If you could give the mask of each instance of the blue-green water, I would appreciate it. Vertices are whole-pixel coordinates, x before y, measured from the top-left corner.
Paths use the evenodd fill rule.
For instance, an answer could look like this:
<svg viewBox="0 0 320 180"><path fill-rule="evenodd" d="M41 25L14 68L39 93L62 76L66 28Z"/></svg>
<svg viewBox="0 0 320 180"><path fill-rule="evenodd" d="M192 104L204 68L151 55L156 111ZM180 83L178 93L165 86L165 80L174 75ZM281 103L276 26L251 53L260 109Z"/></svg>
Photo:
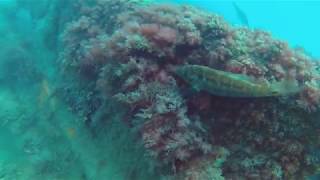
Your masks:
<svg viewBox="0 0 320 180"><path fill-rule="evenodd" d="M39 179L80 180L182 180L305 179L318 179L320 156L320 82L320 64L316 61L320 58L318 13L320 2L312 1L197 1L193 0L159 1L90 0L0 0L0 180L35 180ZM223 72L215 77L201 68L185 73L183 77L175 72L177 68L194 64ZM235 96L240 90L241 97ZM216 93L223 90L229 93Z"/></svg>
<svg viewBox="0 0 320 180"><path fill-rule="evenodd" d="M240 19L232 4L233 2L237 2L238 6L245 12L249 20L251 28L256 28L263 29L272 33L276 37L288 41L293 46L303 46L308 52L317 57L320 56L318 47L316 42L320 40L316 33L320 31L320 26L317 22L318 16L317 12L320 5L320 1L275 1L241 1L243 0L235 1L222 1L200 0L178 0L174 2L189 4L221 14L231 23L242 25L241 19Z"/></svg>

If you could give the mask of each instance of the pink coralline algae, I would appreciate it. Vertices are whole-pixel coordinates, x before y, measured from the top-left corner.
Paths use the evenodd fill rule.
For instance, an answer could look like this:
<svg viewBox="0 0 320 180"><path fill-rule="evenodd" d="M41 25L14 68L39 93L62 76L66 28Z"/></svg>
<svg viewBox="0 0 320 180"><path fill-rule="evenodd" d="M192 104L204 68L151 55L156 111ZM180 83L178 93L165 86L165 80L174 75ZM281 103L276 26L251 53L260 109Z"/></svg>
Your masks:
<svg viewBox="0 0 320 180"><path fill-rule="evenodd" d="M315 111L319 108L320 100L320 92L318 88L310 83L308 85L307 83L303 90L301 91L299 99L298 98L297 102L302 108L304 108L309 111ZM314 81L313 83L315 83Z"/></svg>
<svg viewBox="0 0 320 180"><path fill-rule="evenodd" d="M94 89L102 102L102 107L112 104L121 104L123 108L123 120L130 130L134 131L149 156L158 162L158 167L164 176L179 179L201 180L216 179L299 179L308 174L312 174L318 166L317 162L306 163L313 155L309 149L319 148L320 144L314 137L320 127L320 122L316 119L320 112L320 101L319 66L303 50L290 48L287 43L273 38L270 34L263 31L232 27L219 16L189 6L155 5L141 7L121 1L100 1L89 7L76 19L70 23L63 36L65 51L61 56L63 67L83 81L88 81L86 89ZM218 96L197 89L196 84L190 84L174 73L177 67L190 64L205 66L222 71L237 74L260 83L288 85L292 82L300 88L299 93L263 98L238 98L230 96ZM105 15L112 11L112 18ZM101 107L98 111L109 111Z"/></svg>
<svg viewBox="0 0 320 180"><path fill-rule="evenodd" d="M142 24L140 29L140 33L151 41L160 46L166 46L167 44L171 44L175 43L177 35L177 31L169 27L162 27L157 24Z"/></svg>

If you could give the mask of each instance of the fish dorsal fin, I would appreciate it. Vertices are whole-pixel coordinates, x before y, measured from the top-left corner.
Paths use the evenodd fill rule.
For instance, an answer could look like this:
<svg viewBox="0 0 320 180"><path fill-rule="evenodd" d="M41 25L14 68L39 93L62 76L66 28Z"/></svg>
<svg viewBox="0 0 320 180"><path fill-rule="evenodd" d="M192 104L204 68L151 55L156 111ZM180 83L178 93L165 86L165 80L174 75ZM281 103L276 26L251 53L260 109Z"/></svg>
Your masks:
<svg viewBox="0 0 320 180"><path fill-rule="evenodd" d="M254 78L250 76L244 74L240 74L226 71L216 69L205 66L197 65L185 65L183 66L187 69L193 69L193 72L205 72L203 73L207 75L212 74L210 75L218 74L222 76L227 76L229 78L236 80L243 81L247 81L253 83L257 83L258 81Z"/></svg>

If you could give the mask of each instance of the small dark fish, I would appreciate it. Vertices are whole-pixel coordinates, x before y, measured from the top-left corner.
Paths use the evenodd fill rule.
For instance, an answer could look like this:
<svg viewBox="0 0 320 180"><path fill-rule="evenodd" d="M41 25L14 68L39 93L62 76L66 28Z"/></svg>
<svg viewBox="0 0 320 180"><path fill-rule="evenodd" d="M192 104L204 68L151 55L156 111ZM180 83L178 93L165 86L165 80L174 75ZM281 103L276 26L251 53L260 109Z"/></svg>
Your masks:
<svg viewBox="0 0 320 180"><path fill-rule="evenodd" d="M232 2L233 6L235 9L238 17L242 24L248 27L250 27L249 22L249 21L245 12L240 8L236 2Z"/></svg>

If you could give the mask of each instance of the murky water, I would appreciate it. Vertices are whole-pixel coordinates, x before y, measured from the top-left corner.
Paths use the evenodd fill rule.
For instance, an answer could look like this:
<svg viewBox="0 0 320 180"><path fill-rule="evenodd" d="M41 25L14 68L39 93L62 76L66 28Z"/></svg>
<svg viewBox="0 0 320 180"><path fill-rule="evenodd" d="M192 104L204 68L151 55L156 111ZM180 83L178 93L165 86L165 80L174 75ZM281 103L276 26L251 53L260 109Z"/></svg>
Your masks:
<svg viewBox="0 0 320 180"><path fill-rule="evenodd" d="M320 70L317 34L319 27L313 22L320 4L315 2L235 2L191 1L95 0L0 0L0 180L35 180L39 179L58 180L157 180L196 180L295 179L317 179L319 171L320 124L318 120L320 115Z"/></svg>

